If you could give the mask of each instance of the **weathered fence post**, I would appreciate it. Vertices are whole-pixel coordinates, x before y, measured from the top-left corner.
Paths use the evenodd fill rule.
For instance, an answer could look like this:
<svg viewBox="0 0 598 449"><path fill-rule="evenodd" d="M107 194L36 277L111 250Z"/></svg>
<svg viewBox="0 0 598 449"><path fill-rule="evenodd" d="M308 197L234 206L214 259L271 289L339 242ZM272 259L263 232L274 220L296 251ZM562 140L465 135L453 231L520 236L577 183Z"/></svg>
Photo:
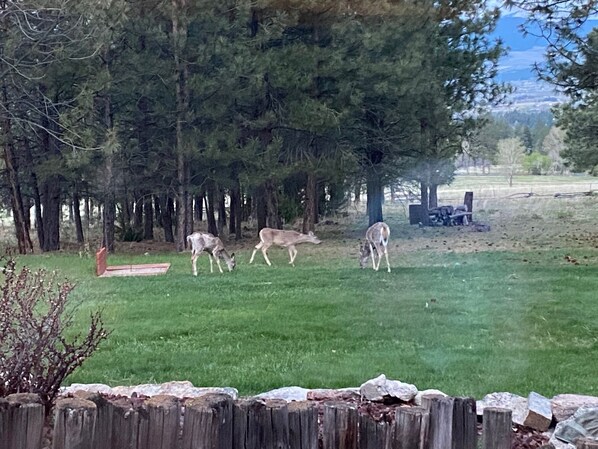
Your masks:
<svg viewBox="0 0 598 449"><path fill-rule="evenodd" d="M452 449L477 449L477 424L476 403L474 398L454 398L453 409Z"/></svg>
<svg viewBox="0 0 598 449"><path fill-rule="evenodd" d="M80 398L65 398L57 401L54 410L54 419L53 440L52 445L53 449L92 449L93 445L95 424L97 412L96 404L91 401Z"/></svg>
<svg viewBox="0 0 598 449"><path fill-rule="evenodd" d="M288 406L289 432L289 445L290 449L318 449L318 407L316 403L307 401L299 401L295 402L291 402Z"/></svg>
<svg viewBox="0 0 598 449"><path fill-rule="evenodd" d="M9 404L7 399L0 397L0 441L8 442L10 433L9 432L9 423L8 419L9 409Z"/></svg>
<svg viewBox="0 0 598 449"><path fill-rule="evenodd" d="M338 401L330 401L324 403L323 426L323 444L322 449L356 449L358 444L358 425L357 410L354 405Z"/></svg>
<svg viewBox="0 0 598 449"><path fill-rule="evenodd" d="M382 449L386 448L390 433L389 424L383 421L378 422L368 415L364 414L358 414L359 442L358 449Z"/></svg>
<svg viewBox="0 0 598 449"><path fill-rule="evenodd" d="M497 407L488 407L484 409L483 416L483 449L511 449L512 429L512 414L511 410Z"/></svg>
<svg viewBox="0 0 598 449"><path fill-rule="evenodd" d="M446 449L451 448L453 439L453 420L454 398L440 396L438 395L433 395L422 398L422 404L429 412L429 449Z"/></svg>
<svg viewBox="0 0 598 449"><path fill-rule="evenodd" d="M477 445L477 428L476 404L474 398L455 398L445 397L438 395L431 395L422 398L422 404L429 412L429 433L428 437L429 445L429 449L476 449Z"/></svg>
<svg viewBox="0 0 598 449"><path fill-rule="evenodd" d="M389 445L390 449L422 449L427 448L427 442L429 422L429 411L422 407L406 407L404 408L398 408L395 413L395 420L391 428Z"/></svg>
<svg viewBox="0 0 598 449"><path fill-rule="evenodd" d="M464 197L464 203L467 207L467 211L469 212L473 212L473 192L471 191L466 191ZM468 216L470 217L469 218L470 222L473 221L473 214Z"/></svg>
<svg viewBox="0 0 598 449"><path fill-rule="evenodd" d="M105 449L111 440L112 434L113 409L105 398L99 392L93 392L79 391L75 393L75 397L88 400L92 402L96 405L96 410L95 429L93 435L93 440L92 449Z"/></svg>
<svg viewBox="0 0 598 449"><path fill-rule="evenodd" d="M234 416L233 447L245 449L274 449L285 448L289 446L289 420L287 403L283 400L270 400L264 401L253 399L237 401L234 408Z"/></svg>
<svg viewBox="0 0 598 449"><path fill-rule="evenodd" d="M41 448L44 420L44 408L38 395L27 393L10 394L6 399L0 399L0 441L3 449L37 449Z"/></svg>
<svg viewBox="0 0 598 449"><path fill-rule="evenodd" d="M109 402L109 405L112 409L113 422L112 423L112 440L110 445L110 449L130 449L140 447L140 443L147 442L147 421L148 419L147 412L140 407L135 407L132 401L126 398L122 398Z"/></svg>
<svg viewBox="0 0 598 449"><path fill-rule="evenodd" d="M143 445L143 449L177 449L181 412L181 406L179 400L175 396L165 395L157 395L147 400L144 405L147 409L148 418L147 423L148 427L147 436L147 443Z"/></svg>
<svg viewBox="0 0 598 449"><path fill-rule="evenodd" d="M183 426L182 443L182 449L231 449L233 446L233 400L229 395L223 394L209 394L190 400L185 403L185 413Z"/></svg>
<svg viewBox="0 0 598 449"><path fill-rule="evenodd" d="M579 438L575 441L576 447L575 445L576 449L598 449L598 441L593 439L587 438Z"/></svg>

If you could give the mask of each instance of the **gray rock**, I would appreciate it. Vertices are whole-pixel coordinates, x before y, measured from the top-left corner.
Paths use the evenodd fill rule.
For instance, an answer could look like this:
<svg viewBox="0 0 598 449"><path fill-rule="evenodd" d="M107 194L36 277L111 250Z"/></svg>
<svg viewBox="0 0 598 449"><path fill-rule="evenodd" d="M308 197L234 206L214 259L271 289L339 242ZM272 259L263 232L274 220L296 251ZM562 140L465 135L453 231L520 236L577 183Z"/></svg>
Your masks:
<svg viewBox="0 0 598 449"><path fill-rule="evenodd" d="M598 397L573 394L559 394L561 395L554 396L551 401L552 405L552 412L557 422L563 421L571 417L580 407L598 407Z"/></svg>
<svg viewBox="0 0 598 449"><path fill-rule="evenodd" d="M254 397L264 399L282 399L288 402L293 401L303 401L307 400L307 393L311 390L296 386L290 387L285 387L273 390L259 394Z"/></svg>
<svg viewBox="0 0 598 449"><path fill-rule="evenodd" d="M476 402L476 411L479 416L483 415L483 412L486 407L498 407L510 409L512 412L512 422L522 425L525 419L527 408L527 399L518 395L506 392L497 392L486 395L482 400Z"/></svg>
<svg viewBox="0 0 598 449"><path fill-rule="evenodd" d="M434 395L438 395L446 397L448 396L440 390L432 389L426 389L428 390L419 391L416 395L413 401L415 405L420 406L422 405L422 398L426 396Z"/></svg>
<svg viewBox="0 0 598 449"><path fill-rule="evenodd" d="M554 437L554 434L549 441L549 445L550 443L554 448L555 449L576 449L574 445L564 442L561 441Z"/></svg>
<svg viewBox="0 0 598 449"><path fill-rule="evenodd" d="M318 389L310 390L307 395L307 400L324 401L348 401L360 399L359 388L344 388L342 389Z"/></svg>
<svg viewBox="0 0 598 449"><path fill-rule="evenodd" d="M527 410L522 424L536 430L543 431L548 430L552 421L551 401L547 398L535 392L531 392L528 397L527 406Z"/></svg>
<svg viewBox="0 0 598 449"><path fill-rule="evenodd" d="M576 439L582 437L590 438L598 440L598 407L592 408L579 408L572 417L564 421L558 423L554 433L554 437L562 441L569 443L574 444Z"/></svg>
<svg viewBox="0 0 598 449"><path fill-rule="evenodd" d="M145 396L168 395L179 397L197 397L212 393L220 393L229 395L236 400L238 396L238 392L235 388L227 387L208 387L202 388L198 387L194 387L192 383L188 381L174 381L161 384L146 384L135 386L123 386L111 387L101 384L74 384L62 390L61 394L73 393L77 391L97 392L104 394L109 394L125 396L131 396L134 394Z"/></svg>
<svg viewBox="0 0 598 449"><path fill-rule="evenodd" d="M103 384L84 384L74 383L67 387L62 387L60 390L60 394L70 394L74 393L78 391L84 391L92 393L97 393L112 394L112 389L110 386Z"/></svg>
<svg viewBox="0 0 598 449"><path fill-rule="evenodd" d="M408 402L412 401L418 392L417 388L413 385L394 380L388 380L384 374L382 374L376 378L369 380L361 385L359 391L361 396L373 402L380 402L390 398L398 399L404 402Z"/></svg>

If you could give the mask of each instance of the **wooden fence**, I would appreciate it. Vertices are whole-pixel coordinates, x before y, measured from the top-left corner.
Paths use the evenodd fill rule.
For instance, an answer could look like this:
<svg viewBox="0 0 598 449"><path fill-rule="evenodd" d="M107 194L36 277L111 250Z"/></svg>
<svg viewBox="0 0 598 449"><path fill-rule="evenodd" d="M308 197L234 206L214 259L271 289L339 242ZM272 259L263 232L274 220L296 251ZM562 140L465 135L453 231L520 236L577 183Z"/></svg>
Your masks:
<svg viewBox="0 0 598 449"><path fill-rule="evenodd" d="M146 400L135 398L108 399L95 393L58 400L53 410L51 440L45 434L43 408L35 394L16 394L0 400L0 449L39 449L43 447L58 449L472 449L478 448L477 420L474 400L469 398L426 397L421 407L400 407L391 422L377 421L359 412L355 404L337 401L319 403L311 401L287 403L281 400L233 399L226 395L213 394L187 400L183 403L173 396L156 396ZM506 409L488 408L484 410L481 448L486 449L511 449L511 411ZM593 448L597 446L577 446L581 448Z"/></svg>

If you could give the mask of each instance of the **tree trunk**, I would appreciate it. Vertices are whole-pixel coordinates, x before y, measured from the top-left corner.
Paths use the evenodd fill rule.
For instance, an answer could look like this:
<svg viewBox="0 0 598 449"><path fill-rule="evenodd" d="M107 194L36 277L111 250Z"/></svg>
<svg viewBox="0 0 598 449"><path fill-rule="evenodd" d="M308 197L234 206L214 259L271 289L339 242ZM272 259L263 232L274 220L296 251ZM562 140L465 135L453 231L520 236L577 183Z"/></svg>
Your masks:
<svg viewBox="0 0 598 449"><path fill-rule="evenodd" d="M133 214L133 223L132 227L134 230L138 230L142 229L143 221L143 209L144 203L143 196L138 191L134 191L134 198L133 205L134 203Z"/></svg>
<svg viewBox="0 0 598 449"><path fill-rule="evenodd" d="M240 193L241 198L242 210L242 216L241 221L247 221L250 219L252 212L252 197L246 193L244 196L242 190Z"/></svg>
<svg viewBox="0 0 598 449"><path fill-rule="evenodd" d="M433 208L438 207L438 185L433 183L432 182L429 186L429 208Z"/></svg>
<svg viewBox="0 0 598 449"><path fill-rule="evenodd" d="M11 143L7 140L4 144L4 159L7 172L11 196L11 205L17 240L19 254L25 254L33 251L33 245L30 239L29 231L24 218L24 210L18 175L15 165L14 157Z"/></svg>
<svg viewBox="0 0 598 449"><path fill-rule="evenodd" d="M355 205L360 204L361 190L362 184L361 186L361 181L357 181L355 185L354 186L354 203L357 204Z"/></svg>
<svg viewBox="0 0 598 449"><path fill-rule="evenodd" d="M318 200L317 177L312 173L308 173L307 178L304 210L302 232L306 233L309 231L314 231L318 213Z"/></svg>
<svg viewBox="0 0 598 449"><path fill-rule="evenodd" d="M87 196L86 195L84 203L85 223L86 229L89 236L90 224L91 226L92 212L92 204L91 199Z"/></svg>
<svg viewBox="0 0 598 449"><path fill-rule="evenodd" d="M209 181L207 188L206 197L206 217L208 224L208 232L214 234L212 235L218 236L218 230L215 217L215 187L213 181Z"/></svg>
<svg viewBox="0 0 598 449"><path fill-rule="evenodd" d="M105 168L105 178L106 182L104 188L102 215L102 245L109 252L114 252L115 248L115 232L116 210L115 185L113 170L114 164L114 156L110 154L106 157ZM107 129L112 128L112 121L110 109L110 99L105 97L105 119L108 125Z"/></svg>
<svg viewBox="0 0 598 449"><path fill-rule="evenodd" d="M59 180L57 176L52 176L42 185L42 218L44 229L44 245L41 249L45 252L50 251L55 251L60 249L60 227L61 205L61 192Z"/></svg>
<svg viewBox="0 0 598 449"><path fill-rule="evenodd" d="M372 170L368 174L366 183L367 191L367 207L369 222L369 226L379 222L383 221L382 204L383 187L379 175Z"/></svg>
<svg viewBox="0 0 598 449"><path fill-rule="evenodd" d="M84 236L82 223L80 209L80 200L78 188L75 185L73 188L73 211L77 242L80 244L84 244Z"/></svg>
<svg viewBox="0 0 598 449"><path fill-rule="evenodd" d="M29 139L25 136L24 140L25 160L30 169L30 179L35 209L35 221L38 240L40 248L43 247L43 243L44 235L42 214L41 201L41 196L39 188L39 184L36 171L34 169L34 164L33 157L29 143Z"/></svg>
<svg viewBox="0 0 598 449"><path fill-rule="evenodd" d="M60 224L62 212L61 195L61 178L57 173L47 175L42 185L42 216L44 232L44 244L41 248L43 252L52 251L60 250ZM48 160L60 157L60 144L56 137L59 132L57 125L58 117L49 118L42 115L42 123L43 127L41 143L43 151Z"/></svg>
<svg viewBox="0 0 598 449"><path fill-rule="evenodd" d="M265 188L267 205L267 222L269 227L276 229L282 229L282 219L279 212L279 207L277 191L275 184L272 180L268 180L265 184Z"/></svg>
<svg viewBox="0 0 598 449"><path fill-rule="evenodd" d="M188 213L187 209L189 192L188 161L184 146L184 127L188 113L190 97L188 82L188 69L183 54L186 43L187 33L186 12L188 0L171 0L172 6L172 42L175 71L176 113L176 157L178 186L177 191L177 226L176 247L177 251L183 251L186 245Z"/></svg>
<svg viewBox="0 0 598 449"><path fill-rule="evenodd" d="M114 224L116 219L116 208L114 196L110 191L104 197L103 213L102 217L103 225L103 233L102 246L105 247L108 252L114 252L115 246L114 247L115 239L115 228Z"/></svg>
<svg viewBox="0 0 598 449"><path fill-rule="evenodd" d="M154 238L153 230L154 226L154 222L153 217L154 217L153 202L153 196L148 193L144 196L144 205L143 209L144 213L144 240L153 240Z"/></svg>
<svg viewBox="0 0 598 449"><path fill-rule="evenodd" d="M225 197L225 193L224 189L220 188L218 190L218 226L219 234L223 234L226 227L226 214Z"/></svg>
<svg viewBox="0 0 598 449"><path fill-rule="evenodd" d="M267 206L266 191L263 184L256 188L254 197L256 210L257 225L257 229L258 233L263 228L267 227Z"/></svg>
<svg viewBox="0 0 598 449"><path fill-rule="evenodd" d="M203 221L203 204L205 193L202 187L202 191L199 194L195 196L194 215L194 219L199 222Z"/></svg>
<svg viewBox="0 0 598 449"><path fill-rule="evenodd" d="M428 186L425 182L420 182L421 209L421 223L426 226L430 224L428 210L429 212L429 203Z"/></svg>
<svg viewBox="0 0 598 449"><path fill-rule="evenodd" d="M236 184L230 191L230 206L229 229L229 235L235 234L235 239L239 241L242 237L242 214L241 193L239 185L237 181Z"/></svg>
<svg viewBox="0 0 598 449"><path fill-rule="evenodd" d="M162 213L161 218L162 225L164 230L164 241L174 243L174 236L172 226L173 225L172 218L174 214L174 204L172 198L168 197L167 195L163 195L161 199L161 206L160 208Z"/></svg>

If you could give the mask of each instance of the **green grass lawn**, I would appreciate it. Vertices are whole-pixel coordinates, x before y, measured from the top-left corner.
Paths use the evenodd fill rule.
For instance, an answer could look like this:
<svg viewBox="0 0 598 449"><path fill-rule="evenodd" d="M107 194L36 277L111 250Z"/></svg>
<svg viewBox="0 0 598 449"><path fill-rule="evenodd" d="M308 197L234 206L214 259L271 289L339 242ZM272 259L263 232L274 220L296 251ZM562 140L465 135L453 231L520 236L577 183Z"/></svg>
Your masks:
<svg viewBox="0 0 598 449"><path fill-rule="evenodd" d="M513 251L495 250L486 243L483 251L447 249L439 239L449 239L455 244L470 239L457 228L430 230L422 238L429 243L418 248L402 249L418 230L402 224L394 227L391 250L392 272L358 269L356 239L322 231L324 244L300 246L295 268L288 266L286 250L270 249L273 267L267 267L258 253L255 264L249 265L250 247L237 249L238 268L234 273L210 274L207 256L199 258L200 276L191 276L190 254L163 253L146 256L121 254L109 256L109 264L171 261L172 267L165 276L96 279L93 259L75 255L55 254L22 257L20 263L51 269L78 284L71 297L80 304L78 327L83 332L90 311L100 308L112 334L96 353L67 380L73 382L125 385L188 379L197 386L233 386L244 396L284 386L297 385L310 388L355 386L383 372L390 378L413 383L420 389L437 388L449 394L479 397L493 391L509 391L525 395L533 390L548 396L566 392L598 394L594 369L598 362L598 249L587 245L543 247ZM574 254L581 264L574 265L564 260L566 254Z"/></svg>

